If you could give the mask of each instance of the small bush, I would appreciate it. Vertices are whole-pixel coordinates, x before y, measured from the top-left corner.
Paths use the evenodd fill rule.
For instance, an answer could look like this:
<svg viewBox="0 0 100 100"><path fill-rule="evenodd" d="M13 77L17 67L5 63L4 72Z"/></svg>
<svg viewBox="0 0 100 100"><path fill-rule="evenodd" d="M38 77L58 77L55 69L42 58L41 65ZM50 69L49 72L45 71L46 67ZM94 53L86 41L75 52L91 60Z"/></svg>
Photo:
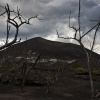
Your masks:
<svg viewBox="0 0 100 100"><path fill-rule="evenodd" d="M17 69L18 68L12 67L9 69L10 72L15 73Z"/></svg>
<svg viewBox="0 0 100 100"><path fill-rule="evenodd" d="M76 68L75 71L77 73L82 73L86 72L86 69L85 69L81 67L80 68Z"/></svg>
<svg viewBox="0 0 100 100"><path fill-rule="evenodd" d="M51 77L50 76L46 76L45 78L47 81L51 81Z"/></svg>
<svg viewBox="0 0 100 100"><path fill-rule="evenodd" d="M44 76L47 81L51 81L52 79L50 72L49 72L44 75L46 76Z"/></svg>
<svg viewBox="0 0 100 100"><path fill-rule="evenodd" d="M92 74L100 74L99 70L97 69L93 69Z"/></svg>

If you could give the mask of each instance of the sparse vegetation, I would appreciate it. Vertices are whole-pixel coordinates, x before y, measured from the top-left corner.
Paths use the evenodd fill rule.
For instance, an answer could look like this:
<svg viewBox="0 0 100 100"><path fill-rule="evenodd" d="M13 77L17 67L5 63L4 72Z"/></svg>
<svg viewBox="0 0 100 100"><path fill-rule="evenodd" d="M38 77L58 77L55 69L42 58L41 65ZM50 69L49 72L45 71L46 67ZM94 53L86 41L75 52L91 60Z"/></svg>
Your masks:
<svg viewBox="0 0 100 100"><path fill-rule="evenodd" d="M76 67L75 72L80 74L83 73L87 72L87 70L85 68L81 67L78 68L77 69Z"/></svg>
<svg viewBox="0 0 100 100"><path fill-rule="evenodd" d="M92 74L96 75L100 74L100 70L95 68L94 68L92 72Z"/></svg>
<svg viewBox="0 0 100 100"><path fill-rule="evenodd" d="M96 40L96 35L100 25L100 21L97 21L97 24L90 29L90 30L85 33L81 33L81 18L80 20L81 14L81 6L80 1L82 0L79 0L79 4L78 23L78 28L75 27L70 25L70 21L71 13L70 11L69 20L69 27L73 29L75 32L74 37L70 38L69 36L68 38L60 37L57 31L57 34L59 38L69 39L73 39L80 43L80 47L79 45L62 43L51 41L40 38L36 38L24 41L24 42L16 44L21 40L17 41L17 40L19 32L19 27L23 25L23 24L27 24L30 25L30 23L31 19L36 18L40 20L37 15L28 19L23 19L23 17L21 13L19 8L17 6L17 11L11 10L8 3L5 7L0 6L5 10L1 15L2 16L6 14L7 16L7 34L6 41L4 45L0 47L0 50L4 49L6 50L1 51L0 54L0 58L2 62L0 64L0 93L3 91L6 95L7 91L9 93L16 94L16 95L14 99L18 100L16 98L18 95L20 99L25 100L23 99L32 100L30 99L39 100L37 99L46 100L50 99L55 100L53 99L60 100L90 100L90 93L89 80L90 78L91 92L91 96L94 97L98 97L99 90L100 86L100 78L95 75L100 75L100 71L99 64L95 68L93 64L95 60L90 60L93 56L96 60L100 60L100 56L92 51ZM95 29L91 50L86 49L83 43L82 44L82 40L91 30ZM10 25L14 26L16 29L15 35L14 39L10 42L8 41L10 38ZM98 87L98 93L95 93L95 89L94 87L93 80L95 77L95 85L97 89ZM13 18L11 18L11 14L13 14L16 16ZM16 86L20 86L22 94L20 94L20 89ZM94 75L94 78L92 78L92 75ZM87 59L86 61L83 59ZM46 86L46 90L45 92L45 88ZM84 74L87 73L87 75ZM20 50L18 49L21 48Z"/></svg>
<svg viewBox="0 0 100 100"><path fill-rule="evenodd" d="M48 71L45 75L44 77L46 81L47 85L47 88L46 93L49 93L50 91L50 86L52 82L52 77L50 73L50 71Z"/></svg>
<svg viewBox="0 0 100 100"><path fill-rule="evenodd" d="M12 67L8 70L12 73L15 73L17 70L17 68L13 67Z"/></svg>

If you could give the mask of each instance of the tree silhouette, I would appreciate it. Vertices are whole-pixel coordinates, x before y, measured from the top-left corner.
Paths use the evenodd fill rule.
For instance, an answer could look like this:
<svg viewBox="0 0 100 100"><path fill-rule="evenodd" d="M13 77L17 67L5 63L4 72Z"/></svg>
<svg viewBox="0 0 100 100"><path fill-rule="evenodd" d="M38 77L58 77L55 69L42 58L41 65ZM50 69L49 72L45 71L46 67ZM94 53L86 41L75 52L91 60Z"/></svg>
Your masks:
<svg viewBox="0 0 100 100"><path fill-rule="evenodd" d="M18 42L17 40L18 38L19 33L19 29L22 25L26 24L31 25L30 23L31 19L37 18L38 20L42 20L38 18L38 15L34 16L35 17L31 17L27 19L26 19L23 17L22 12L18 6L17 5L17 10L15 11L16 10L11 10L9 6L9 4L4 5L6 6L0 6L3 10L4 8L4 12L1 14L0 15L1 16L5 17L5 14L7 18L6 23L7 21L7 27L6 40L5 44L0 47L0 51L1 50L12 45L17 42ZM16 31L13 38L11 42L9 42L10 34L11 25L12 26L14 26L16 30ZM19 41L20 42L21 39L19 39ZM12 17L13 16L15 17Z"/></svg>
<svg viewBox="0 0 100 100"><path fill-rule="evenodd" d="M94 97L95 95L95 91L94 87L92 73L91 68L91 64L92 52L95 44L98 28L99 30L100 24L100 20L89 20L93 22L95 21L96 23L93 27L86 32L83 32L82 34L82 30L81 15L81 0L79 0L79 4L77 5L79 5L78 10L78 16L77 20L78 24L78 28L74 27L76 26L71 26L70 20L71 22L70 18L71 20L70 16L71 18L71 12L70 10L69 19L69 27L75 31L74 34L74 36L72 37L61 37L58 32L57 30L58 39L59 38L68 39L72 39L78 42L83 49L86 55L87 61L87 63L89 75L91 88L91 97ZM90 52L88 52L88 51L85 47L84 43L82 41L85 37L86 36L91 32L93 31L91 30L95 30L93 37L93 40L91 44L92 44L90 48Z"/></svg>

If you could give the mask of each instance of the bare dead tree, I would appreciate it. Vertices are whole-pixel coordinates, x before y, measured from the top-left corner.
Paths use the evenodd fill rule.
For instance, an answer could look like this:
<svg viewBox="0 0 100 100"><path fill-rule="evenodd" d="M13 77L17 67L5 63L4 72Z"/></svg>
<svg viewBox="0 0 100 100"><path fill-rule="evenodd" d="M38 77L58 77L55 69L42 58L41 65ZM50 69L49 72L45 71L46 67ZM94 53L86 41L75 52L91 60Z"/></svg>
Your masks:
<svg viewBox="0 0 100 100"><path fill-rule="evenodd" d="M91 58L93 49L95 44L97 32L100 26L100 20L90 20L92 21L96 21L96 24L90 29L86 32L81 33L83 32L82 31L81 28L82 30L81 24L82 26L81 21L81 0L79 0L79 4L78 15L78 21L77 19L78 24L78 28L77 28L73 26L72 27L70 22L71 18L71 12L70 10L69 19L69 27L75 31L74 33L74 37L61 37L58 32L57 30L58 39L59 38L68 39L72 39L77 41L83 49L86 55L87 61L87 63L89 75L91 88L91 97L95 97L95 91L94 87L92 74L91 67ZM91 30L95 30L95 32L93 36L92 47L91 45L90 52L88 52L88 51L85 47L84 43L82 42L83 38L89 34L91 32L93 31Z"/></svg>
<svg viewBox="0 0 100 100"><path fill-rule="evenodd" d="M24 24L31 25L31 20L35 18L39 20L43 20L39 18L38 19L38 15L34 16L31 17L27 19L23 17L22 13L23 11L22 12L18 6L17 5L17 10L16 11L11 9L10 8L9 4L4 5L6 6L1 6L0 4L0 6L4 11L4 12L0 14L0 16L6 17L5 16L8 18L6 19L7 25L7 29L6 27L7 31L5 35L6 35L6 40L4 44L0 47L0 50L2 50L8 47L9 47L14 44L18 42L20 42L21 38L18 40L19 31L20 27L24 25ZM39 59L41 55L40 53L36 60L34 64L32 66L31 65L27 71L27 61L24 62L22 68L23 66L22 70L23 68L22 79L22 85L21 89L23 92L24 84L25 82L27 77L30 72L35 66ZM9 42L10 37L11 33L10 35L11 26L13 26L15 29L15 31L13 39L10 41ZM17 72L12 78L9 83L9 86L13 80L14 78L15 80Z"/></svg>
<svg viewBox="0 0 100 100"><path fill-rule="evenodd" d="M27 78L29 74L32 70L32 68L33 70L41 56L41 52L36 59L34 64L27 70L26 69L27 65L26 67L27 64L25 63L23 67L24 68L26 68L24 70L22 82L21 88L21 92L24 92L24 85Z"/></svg>
<svg viewBox="0 0 100 100"><path fill-rule="evenodd" d="M34 70L35 67L41 56L41 54L40 52L35 60L35 62L33 64L29 65L29 62L27 60L28 55L22 58L21 64L17 69L12 77L11 79L10 77L9 84L7 85L11 85L13 82L15 85L21 83L21 92L24 92L24 88L26 81L28 78L28 76L32 70ZM32 59L33 61L33 58ZM21 82L18 82L19 81Z"/></svg>
<svg viewBox="0 0 100 100"><path fill-rule="evenodd" d="M38 20L42 20L38 18L38 15L34 16L35 17L31 17L27 19L26 19L23 17L22 12L18 6L17 5L17 10L15 11L10 9L9 4L4 5L6 6L0 6L3 10L4 8L4 12L1 14L0 15L1 16L5 17L6 14L7 18L7 29L6 40L5 44L0 47L0 51L1 50L12 45L17 42L18 37L19 33L19 28L24 24L32 25L30 23L31 19L37 18ZM13 40L10 42L8 41L10 37L10 32L11 26L10 25L14 26L16 30L15 34L14 35Z"/></svg>

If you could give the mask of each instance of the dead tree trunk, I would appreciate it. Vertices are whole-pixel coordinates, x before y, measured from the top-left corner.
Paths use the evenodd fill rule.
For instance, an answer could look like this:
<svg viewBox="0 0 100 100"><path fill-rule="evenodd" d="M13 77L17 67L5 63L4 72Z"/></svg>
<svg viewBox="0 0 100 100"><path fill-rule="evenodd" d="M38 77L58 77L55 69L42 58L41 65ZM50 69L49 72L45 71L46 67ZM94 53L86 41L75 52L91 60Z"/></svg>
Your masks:
<svg viewBox="0 0 100 100"><path fill-rule="evenodd" d="M79 0L79 7L78 12L79 10L78 15L78 21L77 19L78 23L78 28L75 27L70 25L70 20L71 12L70 10L69 21L69 27L75 31L74 36L75 37L63 37L59 36L58 31L57 32L58 38L68 39L72 39L78 42L80 45L82 47L87 59L87 64L89 75L90 81L91 93L91 97L92 97L96 96L94 95L95 93L93 92L95 92L93 80L91 68L91 59L92 55L91 57L93 50L96 39L96 35L100 25L100 20L96 20L97 23L90 29L86 32L82 32L81 27L81 3L80 5L81 1L82 0ZM83 38L89 34L91 32L92 32L93 29L95 29L95 34L94 32L92 46L90 48L90 52L86 49L84 43L82 43Z"/></svg>

